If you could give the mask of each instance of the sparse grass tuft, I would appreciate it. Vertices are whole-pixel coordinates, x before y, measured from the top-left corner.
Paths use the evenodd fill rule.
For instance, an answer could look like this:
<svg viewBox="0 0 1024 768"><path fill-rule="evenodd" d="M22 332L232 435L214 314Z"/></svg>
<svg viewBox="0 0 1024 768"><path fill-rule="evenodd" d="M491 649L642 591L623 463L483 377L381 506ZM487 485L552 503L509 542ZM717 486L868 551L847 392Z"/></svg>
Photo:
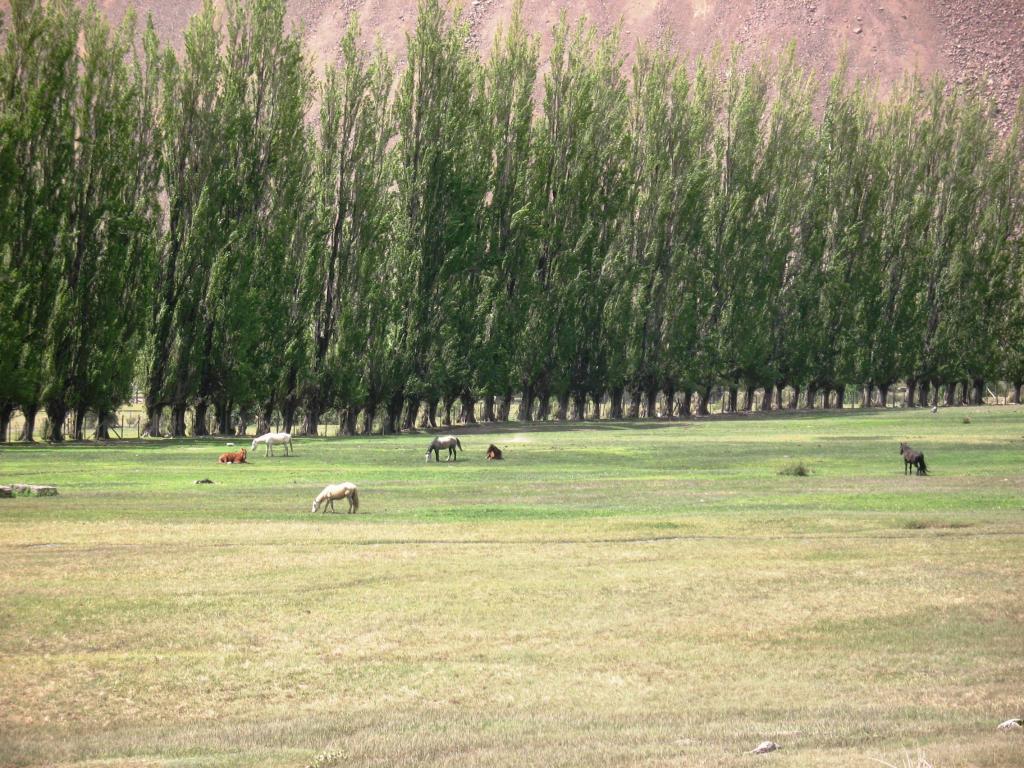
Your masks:
<svg viewBox="0 0 1024 768"><path fill-rule="evenodd" d="M307 764L306 768L342 768L350 763L350 758L342 753L328 750L317 755L311 762Z"/></svg>
<svg viewBox="0 0 1024 768"><path fill-rule="evenodd" d="M811 471L803 462L799 462L787 466L779 470L778 475L805 477L811 475Z"/></svg>
<svg viewBox="0 0 1024 768"><path fill-rule="evenodd" d="M961 529L971 527L972 523L960 521L930 520L925 520L914 518L900 522L899 527L908 530L945 529Z"/></svg>

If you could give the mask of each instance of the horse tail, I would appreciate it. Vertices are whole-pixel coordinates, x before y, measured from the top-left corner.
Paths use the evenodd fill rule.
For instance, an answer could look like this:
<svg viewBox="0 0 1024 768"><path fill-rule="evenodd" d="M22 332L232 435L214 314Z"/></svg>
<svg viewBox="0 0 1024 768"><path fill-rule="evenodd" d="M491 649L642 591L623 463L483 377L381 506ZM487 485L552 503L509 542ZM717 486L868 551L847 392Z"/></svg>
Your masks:
<svg viewBox="0 0 1024 768"><path fill-rule="evenodd" d="M464 450L461 445L461 443L457 437L456 437L455 441L457 446L459 450Z"/></svg>
<svg viewBox="0 0 1024 768"><path fill-rule="evenodd" d="M359 506L359 498L357 489L353 488L351 495L352 503L352 509L353 513L358 512Z"/></svg>
<svg viewBox="0 0 1024 768"><path fill-rule="evenodd" d="M920 456L919 462L920 469L922 474L928 474L927 466L925 460L923 452Z"/></svg>

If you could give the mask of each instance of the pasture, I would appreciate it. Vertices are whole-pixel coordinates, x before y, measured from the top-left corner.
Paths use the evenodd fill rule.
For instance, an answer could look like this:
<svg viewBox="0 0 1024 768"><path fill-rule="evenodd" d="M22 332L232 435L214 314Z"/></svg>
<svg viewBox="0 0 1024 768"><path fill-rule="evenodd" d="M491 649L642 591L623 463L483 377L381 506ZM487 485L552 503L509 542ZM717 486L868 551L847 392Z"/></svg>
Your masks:
<svg viewBox="0 0 1024 768"><path fill-rule="evenodd" d="M0 765L177 766L879 766L1012 766L1024 764L1024 732L997 733L995 724L1024 712L1024 408L991 408L753 416L680 422L511 425L456 431L466 449L455 464L423 462L430 435L296 440L294 456L268 459L255 450L245 465L218 465L228 439L0 447L0 482L56 483L60 497L0 499ZM326 484L344 481L359 484L360 514L311 515L310 502ZM925 452L931 477L904 476L899 441ZM768 755L743 754L767 738L784 747ZM505 451L505 462L484 461L491 441ZM811 471L806 478L779 473L800 461Z"/></svg>

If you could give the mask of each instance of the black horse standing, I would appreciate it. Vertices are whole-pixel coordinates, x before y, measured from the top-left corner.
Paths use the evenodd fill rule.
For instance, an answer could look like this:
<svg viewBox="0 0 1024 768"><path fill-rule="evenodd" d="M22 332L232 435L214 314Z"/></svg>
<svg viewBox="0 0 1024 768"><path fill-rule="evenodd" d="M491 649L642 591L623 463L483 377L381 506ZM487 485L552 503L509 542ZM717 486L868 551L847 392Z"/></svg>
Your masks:
<svg viewBox="0 0 1024 768"><path fill-rule="evenodd" d="M906 442L900 442L900 453L904 460L905 464L905 475L913 472L912 467L916 466L918 475L927 475L927 467L923 453L914 450Z"/></svg>

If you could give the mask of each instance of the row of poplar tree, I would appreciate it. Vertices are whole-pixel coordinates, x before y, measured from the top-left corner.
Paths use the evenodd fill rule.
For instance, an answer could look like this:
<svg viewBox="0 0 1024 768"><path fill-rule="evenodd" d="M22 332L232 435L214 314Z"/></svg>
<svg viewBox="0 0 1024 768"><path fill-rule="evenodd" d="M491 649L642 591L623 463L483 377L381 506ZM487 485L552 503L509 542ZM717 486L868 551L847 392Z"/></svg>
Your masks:
<svg viewBox="0 0 1024 768"><path fill-rule="evenodd" d="M998 134L987 103L943 84L908 81L884 98L840 72L823 86L786 52L773 60L740 67L736 55L683 64L662 48L639 48L627 68L617 35L561 20L545 62L517 13L482 60L471 46L466 25L438 0L423 0L401 64L361 46L356 25L341 33L338 63L315 76L297 33L285 24L285 0L229 0L221 17L210 0L190 22L180 54L160 44L150 23L139 33L131 16L117 28L70 0L12 0L0 69L0 435L15 409L25 413L28 439L40 409L47 411L46 439L61 440L67 422L79 438L87 412L106 420L138 387L145 395L149 433L185 434L189 412L196 435L278 415L287 427L312 432L329 413L348 432L377 421L387 433L452 415L471 419L480 400L483 418L521 418L584 418L589 403L604 402L611 417L651 413L659 393L671 414L706 409L712 389L723 389L723 409L737 408L739 391L764 390L764 405L781 407L854 386L881 403L894 383L906 382L911 402L939 385L980 399L985 380L1024 380L1024 109L1007 137Z"/></svg>

